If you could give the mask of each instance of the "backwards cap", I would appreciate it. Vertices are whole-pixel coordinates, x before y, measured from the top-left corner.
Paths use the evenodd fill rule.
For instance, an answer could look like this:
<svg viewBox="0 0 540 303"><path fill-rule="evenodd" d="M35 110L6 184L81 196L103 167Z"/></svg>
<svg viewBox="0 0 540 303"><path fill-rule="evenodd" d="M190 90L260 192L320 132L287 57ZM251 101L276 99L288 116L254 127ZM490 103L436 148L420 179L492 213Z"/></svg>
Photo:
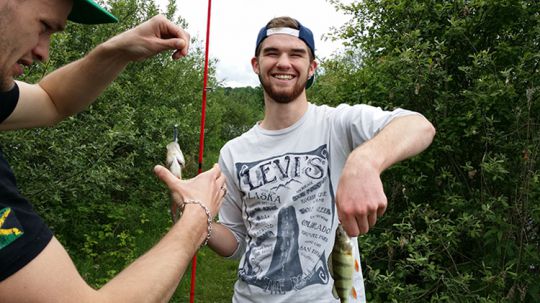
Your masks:
<svg viewBox="0 0 540 303"><path fill-rule="evenodd" d="M68 20L78 23L87 24L92 24L111 23L118 22L117 18L98 4L92 0L74 0L72 10L68 16Z"/></svg>
<svg viewBox="0 0 540 303"><path fill-rule="evenodd" d="M299 22L295 20L298 24L299 29L296 29L288 27L282 27L268 28L268 24L261 29L257 37L255 52L256 52L263 40L272 35L279 34L284 34L293 36L298 38L302 40L308 47L311 51L315 58L315 44L312 31L308 28L304 26ZM306 89L312 85L314 81L314 75L309 78L306 84Z"/></svg>

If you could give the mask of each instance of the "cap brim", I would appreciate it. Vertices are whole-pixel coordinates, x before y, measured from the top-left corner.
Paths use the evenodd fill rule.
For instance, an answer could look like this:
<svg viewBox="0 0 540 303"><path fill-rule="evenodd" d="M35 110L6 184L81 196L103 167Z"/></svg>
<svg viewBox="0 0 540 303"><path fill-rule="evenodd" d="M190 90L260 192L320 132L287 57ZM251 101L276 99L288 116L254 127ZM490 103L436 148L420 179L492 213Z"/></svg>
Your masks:
<svg viewBox="0 0 540 303"><path fill-rule="evenodd" d="M91 0L74 0L72 10L68 17L68 20L78 23L87 24L91 24L114 23L119 21L116 17L93 1Z"/></svg>

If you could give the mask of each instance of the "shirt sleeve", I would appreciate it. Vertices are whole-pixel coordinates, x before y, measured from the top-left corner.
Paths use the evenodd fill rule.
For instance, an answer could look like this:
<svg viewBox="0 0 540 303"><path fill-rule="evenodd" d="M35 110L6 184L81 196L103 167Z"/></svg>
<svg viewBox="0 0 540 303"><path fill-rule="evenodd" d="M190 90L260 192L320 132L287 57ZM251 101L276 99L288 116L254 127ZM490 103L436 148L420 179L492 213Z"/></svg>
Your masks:
<svg viewBox="0 0 540 303"><path fill-rule="evenodd" d="M6 92L0 92L0 123L1 123L8 117L9 117L14 110L18 102L19 98L19 89L17 84L15 83L13 88Z"/></svg>
<svg viewBox="0 0 540 303"><path fill-rule="evenodd" d="M350 105L342 104L336 108L334 116L334 127L337 132L346 134L350 150L373 138L375 136L387 125L395 118L408 115L420 115L419 113L412 111L399 108L390 111L386 111L380 108L364 104L354 105Z"/></svg>

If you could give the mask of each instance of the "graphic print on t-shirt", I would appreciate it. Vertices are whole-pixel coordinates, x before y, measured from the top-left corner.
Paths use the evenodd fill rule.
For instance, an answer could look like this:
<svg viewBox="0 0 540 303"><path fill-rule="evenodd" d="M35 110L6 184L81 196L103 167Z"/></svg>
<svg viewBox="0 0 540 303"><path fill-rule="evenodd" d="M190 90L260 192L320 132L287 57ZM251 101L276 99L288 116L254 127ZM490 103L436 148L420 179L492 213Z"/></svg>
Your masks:
<svg viewBox="0 0 540 303"><path fill-rule="evenodd" d="M11 208L4 208L0 210L0 249L4 248L23 235L22 227Z"/></svg>
<svg viewBox="0 0 540 303"><path fill-rule="evenodd" d="M239 277L249 284L259 287L265 291L275 294L283 294L294 289L298 290L313 284L326 284L330 281L327 263L329 250L328 246L333 240L334 205L332 189L328 171L328 159L327 146L323 145L315 150L303 153L289 153L253 162L235 164L241 192L244 194L244 211L247 216L248 240L245 256L239 270Z"/></svg>

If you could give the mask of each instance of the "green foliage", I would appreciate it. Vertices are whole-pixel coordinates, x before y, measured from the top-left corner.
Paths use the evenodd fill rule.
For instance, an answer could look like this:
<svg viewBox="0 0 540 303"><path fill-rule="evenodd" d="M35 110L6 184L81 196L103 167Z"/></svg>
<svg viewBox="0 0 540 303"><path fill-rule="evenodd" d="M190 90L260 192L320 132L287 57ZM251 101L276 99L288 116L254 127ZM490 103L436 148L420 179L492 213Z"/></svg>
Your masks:
<svg viewBox="0 0 540 303"><path fill-rule="evenodd" d="M262 90L260 87L255 88L249 87L232 88L226 87L219 87L210 91L208 97L208 104L206 126L206 134L210 140L206 140L205 152L207 159L213 163L217 163L221 147L229 140L241 135L252 127L257 121L262 120L264 111L264 104Z"/></svg>
<svg viewBox="0 0 540 303"><path fill-rule="evenodd" d="M421 112L436 126L438 133L432 146L421 155L392 167L382 175L390 207L370 234L360 238L369 302L540 302L540 207L539 136L540 114L540 52L540 5L537 1L514 0L460 0L452 1L370 0L341 2L330 0L352 18L332 36L345 41L347 51L322 63L322 70L315 86L308 91L310 101L332 105L343 103L365 103L386 108L403 107ZM86 280L94 286L100 286L153 245L170 226L167 190L152 174L152 166L164 162L165 146L172 138L172 126L178 123L181 145L188 163L185 176L196 176L198 165L203 66L204 60L201 43L192 40L191 55L179 61L173 61L168 54L130 65L88 110L51 128L1 133L3 148L17 176L21 189L66 246ZM204 171L216 162L222 145L250 128L263 117L262 88L222 88L214 77L214 62L211 62L205 129ZM69 25L65 33L53 36L50 62L33 68L25 80L35 82L45 74L84 55L100 42L145 20L159 12L153 0L116 0L107 2L121 23L96 26ZM200 254L196 293L205 302L230 302L237 262L222 259L205 249ZM189 295L189 279L184 278L173 301L186 302ZM176 15L176 4L171 0L165 13L170 19ZM185 20L178 16L177 23L185 25Z"/></svg>
<svg viewBox="0 0 540 303"><path fill-rule="evenodd" d="M15 172L20 188L65 246L85 280L95 287L100 287L155 244L171 225L168 209L169 199L167 190L152 174L153 165L164 163L166 144L172 140L173 125L178 124L180 144L187 161L185 178L197 175L198 162L204 56L201 42L192 40L189 56L174 62L167 53L142 62L132 63L87 110L62 122L53 128L35 129L1 133L3 149ZM121 20L118 24L91 26L70 23L65 32L52 36L51 57L47 63L34 66L23 80L34 83L48 73L83 56L98 44L118 33L133 27L158 13L154 0L116 0L108 2L112 11ZM224 143L253 125L262 115L262 94L259 89L244 88L236 90L220 88L209 90L205 132L205 154L203 170L207 169L218 160L219 150ZM200 254L197 279L197 296L207 302L223 302L230 299L236 274L237 261L226 261L205 249ZM188 271L172 301L186 302L189 296L190 280ZM214 62L210 62L208 87L216 87ZM176 3L171 0L165 13L170 19L176 15ZM186 23L180 16L175 22L185 27Z"/></svg>
<svg viewBox="0 0 540 303"><path fill-rule="evenodd" d="M531 302L540 300L540 289L537 282L540 278L540 207L537 202L540 190L538 165L540 146L540 79L538 71L540 60L540 4L536 1L487 1L483 0L455 1L364 0L348 2L330 1L352 17L349 23L334 33L334 38L344 39L348 47L346 52L322 64L324 71L312 93L312 100L328 104L347 103L366 103L386 108L403 107L421 112L436 126L438 133L432 146L424 153L385 172L383 178L389 201L389 209L374 231L359 239L367 270L366 288L369 302Z"/></svg>
<svg viewBox="0 0 540 303"><path fill-rule="evenodd" d="M174 62L168 53L143 62L132 63L89 109L62 122L54 128L16 131L2 134L2 142L6 155L14 169L22 192L30 200L74 258L77 265L85 270L84 275L92 285L101 285L143 252L137 250L141 238L155 243L170 224L167 212L169 201L168 192L152 173L153 166L164 162L166 144L172 140L173 125L178 124L181 144L188 162L186 176L196 176L203 67L204 57L197 41L193 41L189 57ZM156 4L151 0L118 0L107 2L122 22L110 25L89 26L70 23L64 33L53 36L50 61L32 69L25 81L36 82L46 73L81 57L101 42L116 34L144 21L157 13ZM174 0L167 13L173 16ZM210 84L215 83L211 66ZM181 18L177 23L185 23Z"/></svg>

